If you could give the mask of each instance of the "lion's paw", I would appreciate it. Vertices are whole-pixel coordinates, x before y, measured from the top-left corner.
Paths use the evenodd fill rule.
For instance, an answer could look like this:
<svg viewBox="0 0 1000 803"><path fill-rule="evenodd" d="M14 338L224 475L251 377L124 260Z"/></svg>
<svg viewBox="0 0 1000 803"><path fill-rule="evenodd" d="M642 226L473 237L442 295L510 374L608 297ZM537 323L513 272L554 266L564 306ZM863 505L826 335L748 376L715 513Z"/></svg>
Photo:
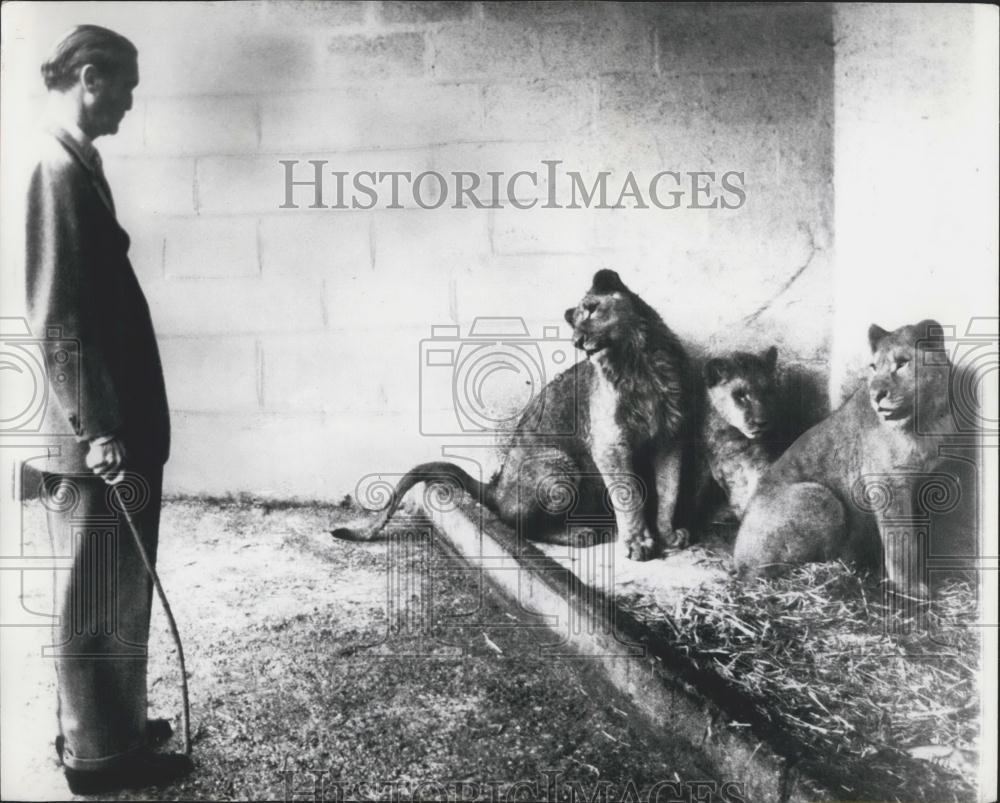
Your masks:
<svg viewBox="0 0 1000 803"><path fill-rule="evenodd" d="M631 560L640 562L650 560L655 556L656 550L656 540L647 532L640 538L629 539L625 544L627 557Z"/></svg>
<svg viewBox="0 0 1000 803"><path fill-rule="evenodd" d="M691 542L690 532L685 528L677 528L664 539L664 548L672 550L680 550L689 546Z"/></svg>

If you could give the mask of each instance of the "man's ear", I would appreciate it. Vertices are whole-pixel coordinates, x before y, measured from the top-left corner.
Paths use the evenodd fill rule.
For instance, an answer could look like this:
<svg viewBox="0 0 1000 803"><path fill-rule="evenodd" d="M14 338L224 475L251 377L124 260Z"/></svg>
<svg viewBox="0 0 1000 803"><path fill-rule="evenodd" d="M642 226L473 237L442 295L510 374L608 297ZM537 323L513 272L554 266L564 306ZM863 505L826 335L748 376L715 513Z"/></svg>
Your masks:
<svg viewBox="0 0 1000 803"><path fill-rule="evenodd" d="M872 352L874 353L878 347L878 343L891 333L874 323L869 327L868 336L869 344Z"/></svg>
<svg viewBox="0 0 1000 803"><path fill-rule="evenodd" d="M768 373L775 373L778 350L776 346L772 346L761 354L761 358Z"/></svg>
<svg viewBox="0 0 1000 803"><path fill-rule="evenodd" d="M98 68L93 64L86 64L80 69L79 80L85 90L92 93L103 83L103 79Z"/></svg>
<svg viewBox="0 0 1000 803"><path fill-rule="evenodd" d="M703 377L707 387L714 387L729 377L729 362L724 358L714 358L707 361L703 368Z"/></svg>

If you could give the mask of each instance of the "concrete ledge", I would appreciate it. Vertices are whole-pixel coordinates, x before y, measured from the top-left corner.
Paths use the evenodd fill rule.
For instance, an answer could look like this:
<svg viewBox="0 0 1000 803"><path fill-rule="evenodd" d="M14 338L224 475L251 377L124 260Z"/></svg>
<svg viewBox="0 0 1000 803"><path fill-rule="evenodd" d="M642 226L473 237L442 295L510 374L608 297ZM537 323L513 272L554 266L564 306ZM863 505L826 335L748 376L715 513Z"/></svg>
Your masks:
<svg viewBox="0 0 1000 803"><path fill-rule="evenodd" d="M798 746L781 734L744 699L725 687L715 674L695 668L673 644L651 638L647 628L616 603L614 597L583 583L577 576L532 543L523 539L481 507L468 502L442 510L423 505L426 513L444 537L445 545L483 572L492 584L522 608L541 615L551 629L562 636L552 649L553 656L592 659L611 683L634 703L651 728L672 733L699 749L718 767L719 777L744 783L747 800L787 802L837 798L829 790L836 779L821 779L813 766L807 769L797 764Z"/></svg>

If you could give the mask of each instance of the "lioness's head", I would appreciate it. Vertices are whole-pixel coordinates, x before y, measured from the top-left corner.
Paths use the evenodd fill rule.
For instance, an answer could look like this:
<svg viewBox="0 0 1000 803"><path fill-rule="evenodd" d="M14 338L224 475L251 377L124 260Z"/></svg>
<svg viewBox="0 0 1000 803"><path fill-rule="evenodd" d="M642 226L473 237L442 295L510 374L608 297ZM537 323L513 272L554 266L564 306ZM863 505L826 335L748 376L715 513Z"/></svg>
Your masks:
<svg viewBox="0 0 1000 803"><path fill-rule="evenodd" d="M775 423L778 394L776 371L777 348L772 346L760 354L738 352L708 360L705 364L703 372L709 399L715 411L731 426L735 427L750 439L758 439L767 434Z"/></svg>
<svg viewBox="0 0 1000 803"><path fill-rule="evenodd" d="M573 327L573 343L590 357L628 340L634 344L639 340L651 320L659 320L659 316L624 285L616 271L604 269L595 273L591 287L576 306L566 310L565 319Z"/></svg>
<svg viewBox="0 0 1000 803"><path fill-rule="evenodd" d="M868 333L872 354L868 384L870 404L882 422L895 426L904 426L912 422L917 403L937 406L944 402L945 388L937 387L943 374L934 367L947 367L948 362L944 347L942 328L935 320L926 319L916 324L904 326L890 332L873 323Z"/></svg>

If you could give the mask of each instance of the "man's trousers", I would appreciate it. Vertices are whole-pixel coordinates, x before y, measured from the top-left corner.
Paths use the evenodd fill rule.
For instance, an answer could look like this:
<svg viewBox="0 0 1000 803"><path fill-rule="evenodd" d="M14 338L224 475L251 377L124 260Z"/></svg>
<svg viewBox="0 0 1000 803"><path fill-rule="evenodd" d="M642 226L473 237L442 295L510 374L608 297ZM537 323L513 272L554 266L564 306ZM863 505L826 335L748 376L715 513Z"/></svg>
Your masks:
<svg viewBox="0 0 1000 803"><path fill-rule="evenodd" d="M121 508L123 504L130 514L151 560L155 563L162 490L162 467L130 469L121 483L111 487L93 474L44 474L42 492L54 556L72 556L72 570L56 570L54 611L58 617L50 652L57 668L60 730L64 738L63 764L75 770L95 770L113 767L144 745L147 710L146 672L152 586Z"/></svg>

